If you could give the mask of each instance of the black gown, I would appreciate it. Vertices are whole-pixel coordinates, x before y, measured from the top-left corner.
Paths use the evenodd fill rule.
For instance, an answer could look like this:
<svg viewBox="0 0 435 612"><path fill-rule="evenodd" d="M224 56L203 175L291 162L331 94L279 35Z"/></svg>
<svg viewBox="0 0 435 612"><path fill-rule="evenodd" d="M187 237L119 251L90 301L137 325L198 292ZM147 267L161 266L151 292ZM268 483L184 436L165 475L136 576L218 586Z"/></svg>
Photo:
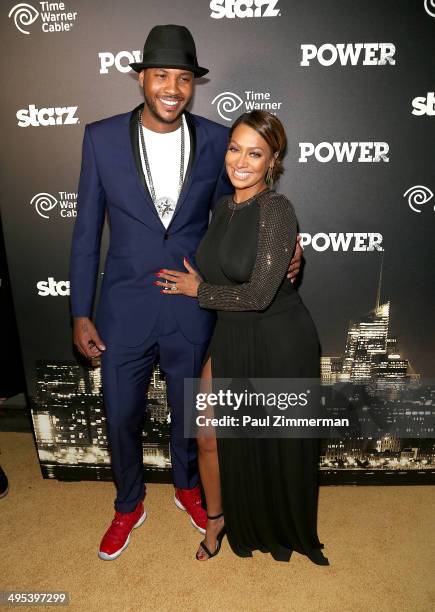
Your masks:
<svg viewBox="0 0 435 612"><path fill-rule="evenodd" d="M241 204L235 204L231 196L225 196L217 204L208 230L200 244L196 256L198 268L204 280L198 288L199 306L217 311L217 323L204 362L210 357L213 378L320 378L319 342L314 322L286 274L296 240L297 222L293 207L286 197L268 189ZM217 438L223 507L228 540L233 551L241 557L252 556L252 550L269 551L276 560L288 561L293 550L307 556L318 565L330 565L321 550L317 529L319 440L288 438Z"/></svg>

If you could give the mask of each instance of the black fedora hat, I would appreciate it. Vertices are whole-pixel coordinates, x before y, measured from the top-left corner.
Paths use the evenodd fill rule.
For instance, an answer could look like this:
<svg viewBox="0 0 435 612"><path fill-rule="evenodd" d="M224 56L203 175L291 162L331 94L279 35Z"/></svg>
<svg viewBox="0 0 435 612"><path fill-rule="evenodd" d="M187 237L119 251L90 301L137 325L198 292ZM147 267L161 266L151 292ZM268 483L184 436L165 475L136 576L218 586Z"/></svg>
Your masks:
<svg viewBox="0 0 435 612"><path fill-rule="evenodd" d="M159 68L176 68L189 70L194 73L195 77L205 76L210 70L198 66L195 43L190 32L186 27L178 25L159 25L152 28L146 40L144 47L142 62L138 63L130 63L131 68L137 72L150 67Z"/></svg>

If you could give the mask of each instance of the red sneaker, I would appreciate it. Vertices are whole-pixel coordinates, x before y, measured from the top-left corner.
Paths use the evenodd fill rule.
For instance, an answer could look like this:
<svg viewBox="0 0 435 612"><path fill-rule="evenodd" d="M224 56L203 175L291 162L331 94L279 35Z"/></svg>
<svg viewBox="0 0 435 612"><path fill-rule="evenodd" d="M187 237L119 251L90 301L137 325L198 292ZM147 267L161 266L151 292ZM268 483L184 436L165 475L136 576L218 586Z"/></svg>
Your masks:
<svg viewBox="0 0 435 612"><path fill-rule="evenodd" d="M189 514L192 525L202 533L205 534L205 530L207 521L207 513L202 507L201 502L200 489L197 485L194 489L186 489L176 488L174 498L175 505L180 509L187 512Z"/></svg>
<svg viewBox="0 0 435 612"><path fill-rule="evenodd" d="M115 517L102 539L99 550L98 555L102 560L112 560L118 557L127 547L129 543L132 530L140 526L145 520L147 515L143 505L143 501L139 501L134 511L126 513L115 511Z"/></svg>

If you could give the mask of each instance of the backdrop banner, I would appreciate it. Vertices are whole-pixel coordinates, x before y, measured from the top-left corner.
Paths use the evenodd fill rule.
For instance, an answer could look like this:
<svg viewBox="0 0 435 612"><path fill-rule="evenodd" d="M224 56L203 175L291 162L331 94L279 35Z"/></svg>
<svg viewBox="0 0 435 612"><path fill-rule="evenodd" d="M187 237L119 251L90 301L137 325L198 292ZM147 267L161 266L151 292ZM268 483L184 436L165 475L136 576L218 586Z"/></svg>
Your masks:
<svg viewBox="0 0 435 612"><path fill-rule="evenodd" d="M200 65L210 68L208 76L198 79L191 111L228 126L245 110L264 109L277 114L286 127L289 143L284 174L277 189L291 199L299 220L305 259L299 290L319 330L322 347L322 383L333 393L334 386L352 385L353 398L373 397L378 411L399 426L366 435L323 439L319 469L321 484L427 484L435 481L435 433L426 426L435 409L435 281L434 199L435 109L435 0L348 0L174 0L82 0L8 2L1 7L1 34L4 50L0 59L4 85L2 168L2 219L38 455L43 477L65 479L111 479L99 367L93 369L78 362L73 352L69 306L69 255L76 210L84 124L133 109L144 99L135 74L127 64L140 61L145 37L155 24L177 23L187 26L195 37ZM164 376L156 365L144 407L143 456L147 481L170 482L169 428ZM106 225L103 236L99 280L102 274L109 233Z"/></svg>

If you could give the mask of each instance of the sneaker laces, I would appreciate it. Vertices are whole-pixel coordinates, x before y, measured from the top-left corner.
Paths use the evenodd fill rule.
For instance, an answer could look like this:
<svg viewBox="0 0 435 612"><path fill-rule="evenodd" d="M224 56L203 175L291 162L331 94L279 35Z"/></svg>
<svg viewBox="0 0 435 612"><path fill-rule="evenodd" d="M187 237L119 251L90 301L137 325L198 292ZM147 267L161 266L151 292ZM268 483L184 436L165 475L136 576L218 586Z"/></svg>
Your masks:
<svg viewBox="0 0 435 612"><path fill-rule="evenodd" d="M113 520L112 521L112 525L121 527L125 527L128 523L128 522L125 517L126 513L122 513L118 511L115 511L115 516ZM133 511L132 513L128 513L133 515Z"/></svg>
<svg viewBox="0 0 435 612"><path fill-rule="evenodd" d="M122 514L118 512L115 513L115 517L112 521L112 525L121 527L125 525L125 519L123 519Z"/></svg>

